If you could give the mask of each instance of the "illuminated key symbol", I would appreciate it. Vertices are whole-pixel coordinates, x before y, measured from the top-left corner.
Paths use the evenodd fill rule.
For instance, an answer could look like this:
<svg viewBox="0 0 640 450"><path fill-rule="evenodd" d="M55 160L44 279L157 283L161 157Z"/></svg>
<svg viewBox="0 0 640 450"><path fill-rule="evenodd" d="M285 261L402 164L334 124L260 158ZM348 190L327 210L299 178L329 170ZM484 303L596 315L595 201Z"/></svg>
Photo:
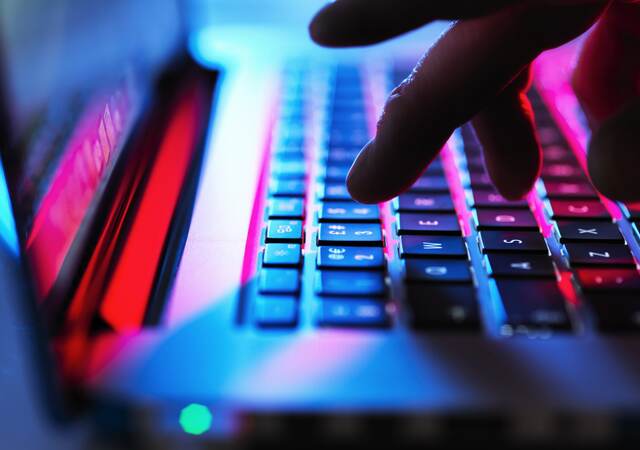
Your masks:
<svg viewBox="0 0 640 450"><path fill-rule="evenodd" d="M278 225L276 229L276 232L280 234L287 233L291 233L293 230L292 226L288 225Z"/></svg>
<svg viewBox="0 0 640 450"><path fill-rule="evenodd" d="M504 238L503 243L508 244L516 244L520 245L523 244L523 240L519 239L505 239Z"/></svg>
<svg viewBox="0 0 640 450"><path fill-rule="evenodd" d="M334 247L328 249L328 251L332 254L342 254L346 252L346 249L344 248L332 248Z"/></svg>
<svg viewBox="0 0 640 450"><path fill-rule="evenodd" d="M435 204L435 200L432 198L416 198L413 203L417 206L432 206Z"/></svg>
<svg viewBox="0 0 640 450"><path fill-rule="evenodd" d="M329 225L328 228L332 230L345 230L346 228L345 226L341 225Z"/></svg>
<svg viewBox="0 0 640 450"><path fill-rule="evenodd" d="M569 205L568 208L569 212L580 214L584 214L589 212L590 208L586 205L579 206Z"/></svg>
<svg viewBox="0 0 640 450"><path fill-rule="evenodd" d="M593 252L589 251L588 254L590 258L595 258L599 257L604 258L609 258L611 257L609 252Z"/></svg>
<svg viewBox="0 0 640 450"><path fill-rule="evenodd" d="M532 269L531 264L530 262L514 262L516 263L511 263L511 265L510 266L515 269L526 270L530 270Z"/></svg>
<svg viewBox="0 0 640 450"><path fill-rule="evenodd" d="M598 234L596 229L584 229L578 228L579 235L580 234L589 234L596 235Z"/></svg>
<svg viewBox="0 0 640 450"><path fill-rule="evenodd" d="M555 165L548 168L550 174L557 176L568 176L572 174L573 172L573 167L568 165Z"/></svg>
<svg viewBox="0 0 640 450"><path fill-rule="evenodd" d="M499 215L495 217L495 221L501 223L512 223L516 221L516 219L514 216L510 215Z"/></svg>
<svg viewBox="0 0 640 450"><path fill-rule="evenodd" d="M357 261L361 261L365 260L372 261L374 260L374 255L370 254L356 254L353 258Z"/></svg>
<svg viewBox="0 0 640 450"><path fill-rule="evenodd" d="M330 253L327 257L332 260L344 260L345 256L342 254Z"/></svg>
<svg viewBox="0 0 640 450"><path fill-rule="evenodd" d="M491 193L491 194L488 195L488 201L492 203L497 203L502 201L502 196L499 196L501 195Z"/></svg>
<svg viewBox="0 0 640 450"><path fill-rule="evenodd" d="M274 252L275 256L285 256L287 253L287 251L285 250L278 250Z"/></svg>
<svg viewBox="0 0 640 450"><path fill-rule="evenodd" d="M562 184L558 187L560 187L560 191L563 193L575 193L579 192L579 186L575 184Z"/></svg>
<svg viewBox="0 0 640 450"><path fill-rule="evenodd" d="M427 275L436 276L443 276L447 274L448 273L448 269L446 267L442 266L429 266L424 269L424 270Z"/></svg>
<svg viewBox="0 0 640 450"><path fill-rule="evenodd" d="M369 236L373 235L373 231L369 230L358 230L354 232L354 235L359 236Z"/></svg>
<svg viewBox="0 0 640 450"><path fill-rule="evenodd" d="M371 209L367 208L354 208L353 211L356 214L361 215L365 215L369 213Z"/></svg>
<svg viewBox="0 0 640 450"><path fill-rule="evenodd" d="M280 209L284 211L293 211L295 208L296 206L297 205L292 202L285 202L280 204Z"/></svg>
<svg viewBox="0 0 640 450"><path fill-rule="evenodd" d="M422 241L422 246L424 250L440 250L443 248L443 244L439 242L432 242Z"/></svg>
<svg viewBox="0 0 640 450"><path fill-rule="evenodd" d="M379 308L373 305L362 305L358 307L357 306L355 313L356 316L366 318L373 317L377 317L379 312Z"/></svg>
<svg viewBox="0 0 640 450"><path fill-rule="evenodd" d="M454 306L449 310L450 316L454 321L459 322L464 321L467 316L467 314L464 308L459 306Z"/></svg>
<svg viewBox="0 0 640 450"><path fill-rule="evenodd" d="M346 212L347 212L345 208L337 208L331 207L327 209L327 210L329 214L346 214Z"/></svg>
<svg viewBox="0 0 640 450"><path fill-rule="evenodd" d="M418 223L421 226L437 226L439 225L439 221L437 220L419 220Z"/></svg>

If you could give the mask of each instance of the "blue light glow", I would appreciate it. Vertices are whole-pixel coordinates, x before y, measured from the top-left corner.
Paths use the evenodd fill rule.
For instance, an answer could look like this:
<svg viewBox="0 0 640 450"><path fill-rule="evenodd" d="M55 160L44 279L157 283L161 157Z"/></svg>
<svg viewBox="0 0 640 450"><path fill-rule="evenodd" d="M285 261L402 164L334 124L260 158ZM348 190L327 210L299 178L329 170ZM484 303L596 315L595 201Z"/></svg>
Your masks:
<svg viewBox="0 0 640 450"><path fill-rule="evenodd" d="M0 164L0 243L6 246L13 254L18 255L18 243L13 215L4 170L2 164Z"/></svg>

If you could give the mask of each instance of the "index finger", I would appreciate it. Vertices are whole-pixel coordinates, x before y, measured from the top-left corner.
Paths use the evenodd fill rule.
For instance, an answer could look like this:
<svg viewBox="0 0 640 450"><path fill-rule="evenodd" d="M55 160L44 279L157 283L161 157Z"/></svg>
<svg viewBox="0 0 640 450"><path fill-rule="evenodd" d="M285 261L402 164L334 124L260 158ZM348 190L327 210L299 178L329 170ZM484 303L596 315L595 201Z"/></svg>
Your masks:
<svg viewBox="0 0 640 450"><path fill-rule="evenodd" d="M596 6L559 6L555 7L529 6L512 7L486 17L458 22L437 42L418 65L411 76L391 93L379 123L376 138L365 146L352 167L347 182L350 193L357 200L367 203L373 203L388 200L408 188L437 154L455 128L470 119L495 97L543 50L560 44L586 30L605 6L600 4Z"/></svg>

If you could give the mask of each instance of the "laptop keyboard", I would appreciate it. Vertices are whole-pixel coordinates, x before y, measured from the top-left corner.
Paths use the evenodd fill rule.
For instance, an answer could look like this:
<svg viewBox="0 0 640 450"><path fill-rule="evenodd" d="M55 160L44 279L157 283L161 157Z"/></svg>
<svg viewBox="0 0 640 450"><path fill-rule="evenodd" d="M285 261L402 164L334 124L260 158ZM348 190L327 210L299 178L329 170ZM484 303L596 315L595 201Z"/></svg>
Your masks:
<svg viewBox="0 0 640 450"><path fill-rule="evenodd" d="M485 169L480 145L468 124L457 130L447 147L407 192L382 205L363 205L352 201L344 184L351 162L370 137L376 114L371 93L371 74L356 66L343 65L316 71L295 67L286 71L278 120L274 128L272 147L265 166L268 182L264 194L264 223L256 278L245 301L246 320L252 327L293 329L315 327L409 329L421 332L472 332L500 336L523 335L547 337L554 333L586 334L597 331L612 332L640 330L640 277L637 266L640 205L618 205L600 198L538 93L531 92L544 158L544 167L535 188L526 200L508 201L495 192ZM390 87L399 82L405 70L384 74Z"/></svg>

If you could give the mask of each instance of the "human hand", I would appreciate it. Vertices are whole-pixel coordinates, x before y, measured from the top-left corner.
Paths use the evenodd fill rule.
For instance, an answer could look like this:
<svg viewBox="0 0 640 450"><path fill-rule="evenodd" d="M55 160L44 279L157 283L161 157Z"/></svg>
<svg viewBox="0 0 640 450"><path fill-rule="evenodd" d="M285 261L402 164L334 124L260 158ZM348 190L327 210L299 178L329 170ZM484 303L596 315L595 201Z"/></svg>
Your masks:
<svg viewBox="0 0 640 450"><path fill-rule="evenodd" d="M483 146L488 173L499 192L506 198L517 199L528 193L540 172L542 161L531 108L525 93L530 85L530 63L544 50L555 47L578 36L595 24L583 47L572 82L594 131L588 154L588 168L595 186L606 196L625 201L640 200L640 184L637 173L640 168L640 1L634 0L337 0L321 9L310 24L310 34L318 44L333 47L369 45L391 38L438 19L458 20L426 53L406 80L391 92L378 124L376 137L363 148L352 167L346 184L353 198L364 203L375 203L392 198L411 186L438 153L454 129L470 119Z"/></svg>

